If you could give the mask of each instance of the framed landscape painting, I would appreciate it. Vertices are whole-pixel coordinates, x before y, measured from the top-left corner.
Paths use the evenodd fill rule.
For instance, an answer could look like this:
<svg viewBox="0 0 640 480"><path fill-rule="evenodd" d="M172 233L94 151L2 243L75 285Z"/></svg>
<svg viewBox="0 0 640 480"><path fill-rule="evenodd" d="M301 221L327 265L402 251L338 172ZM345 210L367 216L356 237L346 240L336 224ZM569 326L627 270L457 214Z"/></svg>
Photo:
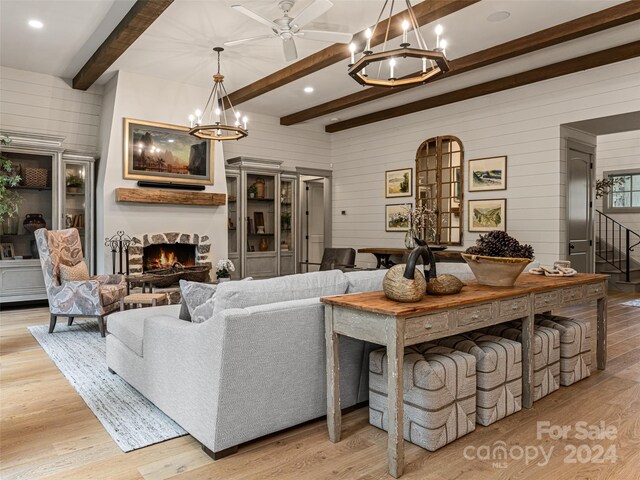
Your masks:
<svg viewBox="0 0 640 480"><path fill-rule="evenodd" d="M406 232L409 226L408 223L407 209L412 209L411 204L393 204L385 206L385 231L390 232Z"/></svg>
<svg viewBox="0 0 640 480"><path fill-rule="evenodd" d="M491 200L469 200L468 205L469 216L468 221L468 230L471 232L488 232L496 230L506 231L506 199L493 199Z"/></svg>
<svg viewBox="0 0 640 480"><path fill-rule="evenodd" d="M137 180L158 181L185 184L213 185L214 181L213 170L213 149L210 142L189 135L187 127L124 118L124 178Z"/></svg>
<svg viewBox="0 0 640 480"><path fill-rule="evenodd" d="M385 172L385 198L408 197L412 197L412 168L408 168L406 169L390 170Z"/></svg>
<svg viewBox="0 0 640 480"><path fill-rule="evenodd" d="M506 166L507 156L484 158L469 160L469 192L480 191L505 190L507 173Z"/></svg>

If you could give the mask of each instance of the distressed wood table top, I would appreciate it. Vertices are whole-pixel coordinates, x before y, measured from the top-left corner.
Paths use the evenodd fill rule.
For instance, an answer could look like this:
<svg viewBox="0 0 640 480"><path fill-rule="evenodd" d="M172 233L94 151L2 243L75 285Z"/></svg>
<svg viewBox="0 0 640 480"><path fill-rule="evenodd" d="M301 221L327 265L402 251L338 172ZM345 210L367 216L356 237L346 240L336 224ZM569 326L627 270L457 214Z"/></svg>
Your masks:
<svg viewBox="0 0 640 480"><path fill-rule="evenodd" d="M408 316L475 303L484 302L560 288L578 286L586 284L602 282L608 279L608 275L596 274L577 274L572 277L549 277L524 273L522 273L513 287L497 287L481 285L474 281L467 281L464 288L458 295L440 296L426 295L421 301L413 303L402 303L387 299L382 291L335 296L329 297L322 297L321 301L327 304L386 315L395 316Z"/></svg>

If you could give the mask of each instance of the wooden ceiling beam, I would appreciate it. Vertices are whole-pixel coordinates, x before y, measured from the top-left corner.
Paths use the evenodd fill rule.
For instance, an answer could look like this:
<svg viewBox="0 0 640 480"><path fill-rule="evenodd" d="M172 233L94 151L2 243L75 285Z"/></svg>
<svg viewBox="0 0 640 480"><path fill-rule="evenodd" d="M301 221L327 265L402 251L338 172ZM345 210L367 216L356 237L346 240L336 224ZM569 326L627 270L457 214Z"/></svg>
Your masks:
<svg viewBox="0 0 640 480"><path fill-rule="evenodd" d="M431 83L459 74L555 45L640 19L640 1L635 0L624 3L548 28L490 48L450 61L450 71L444 75L432 81ZM282 117L280 123L287 126L299 123L401 92L419 85L414 85L406 87L392 89L378 88L370 88Z"/></svg>
<svg viewBox="0 0 640 480"><path fill-rule="evenodd" d="M534 69L443 94L423 99L399 106L364 115L329 125L324 128L326 132L333 133L393 118L498 92L601 66L607 65L640 56L640 40L630 43Z"/></svg>
<svg viewBox="0 0 640 480"><path fill-rule="evenodd" d="M348 58L350 54L346 45L342 44L334 44L280 70L229 94L224 100L227 105L229 100L235 106L271 91ZM437 20L475 3L481 0L425 0L413 6L418 25L424 25ZM401 25L401 20L405 18L405 12L400 12L389 19L381 20L375 34L371 39L371 47L383 42L388 22L392 21L389 27L389 38L394 38L402 34ZM364 45L364 30L353 35L355 44Z"/></svg>
<svg viewBox="0 0 640 480"><path fill-rule="evenodd" d="M72 83L73 89L86 90L98 79L171 4L174 0L138 0L111 33L74 77Z"/></svg>

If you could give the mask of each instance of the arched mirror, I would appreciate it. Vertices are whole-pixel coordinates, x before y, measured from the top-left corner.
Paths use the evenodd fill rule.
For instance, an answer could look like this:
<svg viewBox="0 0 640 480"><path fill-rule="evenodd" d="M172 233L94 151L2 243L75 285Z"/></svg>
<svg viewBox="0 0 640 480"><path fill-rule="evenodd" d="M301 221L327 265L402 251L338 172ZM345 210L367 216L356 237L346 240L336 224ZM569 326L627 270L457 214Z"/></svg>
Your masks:
<svg viewBox="0 0 640 480"><path fill-rule="evenodd" d="M463 221L463 146L460 140L453 136L442 136L428 139L418 147L416 158L416 177L417 181L416 196L416 206L425 206L431 210L435 211L432 224L424 229L421 234L430 244L439 245L462 245Z"/></svg>

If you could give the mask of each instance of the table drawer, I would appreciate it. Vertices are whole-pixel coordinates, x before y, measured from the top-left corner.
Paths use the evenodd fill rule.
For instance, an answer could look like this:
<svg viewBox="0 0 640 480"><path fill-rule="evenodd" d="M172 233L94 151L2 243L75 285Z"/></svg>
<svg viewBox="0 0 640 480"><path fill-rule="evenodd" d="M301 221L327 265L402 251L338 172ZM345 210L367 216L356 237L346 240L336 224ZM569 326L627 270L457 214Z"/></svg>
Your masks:
<svg viewBox="0 0 640 480"><path fill-rule="evenodd" d="M601 283L597 284L585 285L585 293L586 297L591 298L598 298L603 296L605 292L604 283Z"/></svg>
<svg viewBox="0 0 640 480"><path fill-rule="evenodd" d="M561 304L561 297L560 292L556 291L551 291L553 292L548 292L535 294L534 301L535 309L538 310L542 308L551 308Z"/></svg>
<svg viewBox="0 0 640 480"><path fill-rule="evenodd" d="M407 319L405 325L405 339L411 339L427 334L441 332L447 330L449 327L449 316L447 312L420 316Z"/></svg>
<svg viewBox="0 0 640 480"><path fill-rule="evenodd" d="M562 290L562 296L563 302L570 302L579 300L583 298L583 288L580 286L576 287L566 288Z"/></svg>
<svg viewBox="0 0 640 480"><path fill-rule="evenodd" d="M501 319L514 319L521 318L528 315L529 307L529 302L528 295L507 300L503 300L499 302L499 314Z"/></svg>
<svg viewBox="0 0 640 480"><path fill-rule="evenodd" d="M459 327L465 326L490 320L493 316L492 304L490 303L468 307L453 311L451 314L453 320L455 320L455 324Z"/></svg>

